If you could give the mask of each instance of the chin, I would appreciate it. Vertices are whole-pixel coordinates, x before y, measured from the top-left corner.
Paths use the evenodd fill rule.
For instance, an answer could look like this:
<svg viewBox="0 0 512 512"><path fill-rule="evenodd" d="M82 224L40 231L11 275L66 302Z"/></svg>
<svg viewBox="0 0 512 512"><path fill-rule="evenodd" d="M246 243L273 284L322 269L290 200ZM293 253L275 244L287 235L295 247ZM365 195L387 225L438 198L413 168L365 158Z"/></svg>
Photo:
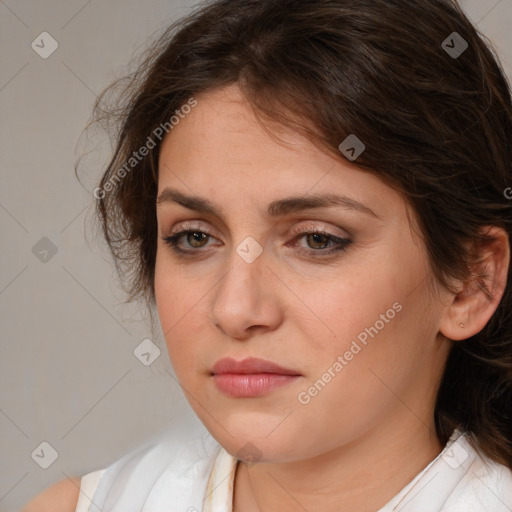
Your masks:
<svg viewBox="0 0 512 512"><path fill-rule="evenodd" d="M239 423L235 421L223 422L222 427L209 419L204 425L210 433L223 448L231 455L249 464L261 462L269 463L274 462L286 462L298 459L297 449L302 439L298 432L296 436L291 432L284 429L279 432L279 428L271 432L278 423L261 418L259 422L254 419L254 414L251 418Z"/></svg>
<svg viewBox="0 0 512 512"><path fill-rule="evenodd" d="M279 463L290 462L296 460L298 455L292 446L285 444L282 439L273 440L272 442L264 438L254 438L250 436L244 437L241 436L230 439L226 439L221 443L225 450L233 456L241 460L249 465L257 463Z"/></svg>

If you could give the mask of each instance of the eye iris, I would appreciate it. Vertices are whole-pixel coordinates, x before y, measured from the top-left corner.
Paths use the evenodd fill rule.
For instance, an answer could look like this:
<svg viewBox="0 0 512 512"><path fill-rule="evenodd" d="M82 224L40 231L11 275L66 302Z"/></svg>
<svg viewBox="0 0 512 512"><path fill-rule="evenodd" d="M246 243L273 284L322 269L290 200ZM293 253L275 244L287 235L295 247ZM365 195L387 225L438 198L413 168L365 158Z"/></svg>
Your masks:
<svg viewBox="0 0 512 512"><path fill-rule="evenodd" d="M198 232L190 232L187 236L187 242L193 247L202 247L202 245L194 245L194 243L190 243L191 239L195 241L193 242L198 242L205 241L208 235L204 233Z"/></svg>
<svg viewBox="0 0 512 512"><path fill-rule="evenodd" d="M312 239L313 241L313 247L317 242L322 247L325 243L327 236L324 234L318 233L308 234L308 244Z"/></svg>

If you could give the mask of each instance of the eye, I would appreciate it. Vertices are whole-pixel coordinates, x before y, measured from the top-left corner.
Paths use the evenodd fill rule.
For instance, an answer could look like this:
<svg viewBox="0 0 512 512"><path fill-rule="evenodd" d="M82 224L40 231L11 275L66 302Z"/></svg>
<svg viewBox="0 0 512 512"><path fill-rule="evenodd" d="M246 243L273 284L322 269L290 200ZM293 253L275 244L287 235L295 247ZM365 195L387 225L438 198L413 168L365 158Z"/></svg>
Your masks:
<svg viewBox="0 0 512 512"><path fill-rule="evenodd" d="M299 252L315 258L325 257L331 254L345 250L352 243L351 239L337 236L315 227L302 227L293 231L298 234L290 244L295 247L297 240L305 239L310 249L299 247ZM184 256L192 256L201 252L203 248L208 246L207 243L212 235L202 229L194 228L190 226L180 226L182 229L167 236L162 237L163 242L169 246L177 253ZM184 249L181 244L182 237L185 240L188 247Z"/></svg>
<svg viewBox="0 0 512 512"><path fill-rule="evenodd" d="M184 237L186 241L192 249L201 249L207 245L203 242L207 242L211 234L202 230L194 229L184 229L168 236L162 237L162 240L174 250L179 253L188 253L192 251L182 249L180 246L180 239Z"/></svg>
<svg viewBox="0 0 512 512"><path fill-rule="evenodd" d="M313 227L308 229L303 227L293 231L300 234L293 240L299 240L304 239L311 249L300 248L300 251L313 257L321 258L346 249L352 242L351 239L337 236L323 230Z"/></svg>

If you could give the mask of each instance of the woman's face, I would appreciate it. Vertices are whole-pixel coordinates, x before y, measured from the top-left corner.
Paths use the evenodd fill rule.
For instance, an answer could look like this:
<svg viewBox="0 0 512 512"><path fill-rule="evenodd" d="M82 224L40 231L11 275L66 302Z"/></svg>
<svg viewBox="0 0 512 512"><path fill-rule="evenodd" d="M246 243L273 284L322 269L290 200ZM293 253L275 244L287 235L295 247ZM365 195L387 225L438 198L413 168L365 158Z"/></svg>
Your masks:
<svg viewBox="0 0 512 512"><path fill-rule="evenodd" d="M163 142L159 160L158 243L155 280L157 308L171 361L191 406L213 436L233 455L265 461L288 461L304 459L346 446L364 436L373 435L387 438L403 429L433 429L433 406L448 347L438 330L444 310L444 290L428 288L431 276L421 238L410 228L405 202L397 192L344 158L329 155L298 134L283 128L279 134L289 145L285 146L273 138L260 126L235 85L197 96L198 104L176 125ZM175 249L161 238L188 229L193 233L177 237ZM250 364L249 358L263 359L289 371ZM321 197L340 196L339 202L319 207L314 203ZM226 357L243 364L214 366Z"/></svg>

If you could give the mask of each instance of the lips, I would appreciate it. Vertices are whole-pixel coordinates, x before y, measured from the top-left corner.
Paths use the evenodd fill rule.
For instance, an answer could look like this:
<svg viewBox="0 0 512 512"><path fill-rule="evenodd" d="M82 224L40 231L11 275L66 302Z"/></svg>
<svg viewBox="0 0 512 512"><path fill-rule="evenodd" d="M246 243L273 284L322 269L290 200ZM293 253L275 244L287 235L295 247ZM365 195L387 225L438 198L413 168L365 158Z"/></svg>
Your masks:
<svg viewBox="0 0 512 512"><path fill-rule="evenodd" d="M290 369L284 368L272 362L256 358L248 358L241 361L237 361L231 358L223 358L214 365L212 369L212 374L259 374L263 373L298 376L302 374L298 372Z"/></svg>
<svg viewBox="0 0 512 512"><path fill-rule="evenodd" d="M293 382L302 376L301 374L294 370L282 367L272 362L255 358L249 358L241 361L237 361L231 358L225 358L220 360L213 366L211 374L214 382L219 391L228 396L234 398L255 398L269 393Z"/></svg>

